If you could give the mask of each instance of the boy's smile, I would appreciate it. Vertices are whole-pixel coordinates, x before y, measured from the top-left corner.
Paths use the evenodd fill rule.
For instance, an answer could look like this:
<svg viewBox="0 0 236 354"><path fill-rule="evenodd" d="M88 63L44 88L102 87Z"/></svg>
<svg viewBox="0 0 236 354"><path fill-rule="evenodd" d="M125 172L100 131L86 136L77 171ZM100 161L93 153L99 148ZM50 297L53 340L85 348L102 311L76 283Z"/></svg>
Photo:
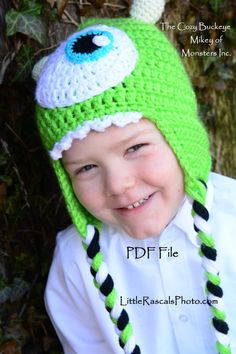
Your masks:
<svg viewBox="0 0 236 354"><path fill-rule="evenodd" d="M93 215L103 222L121 228L132 237L141 239L160 234L175 215L184 197L184 179L182 171L173 152L154 124L144 118L137 123L131 123L122 128L113 125L101 133L92 131L84 140L74 140L71 148L63 153L63 163L70 176L74 191L81 204Z"/></svg>

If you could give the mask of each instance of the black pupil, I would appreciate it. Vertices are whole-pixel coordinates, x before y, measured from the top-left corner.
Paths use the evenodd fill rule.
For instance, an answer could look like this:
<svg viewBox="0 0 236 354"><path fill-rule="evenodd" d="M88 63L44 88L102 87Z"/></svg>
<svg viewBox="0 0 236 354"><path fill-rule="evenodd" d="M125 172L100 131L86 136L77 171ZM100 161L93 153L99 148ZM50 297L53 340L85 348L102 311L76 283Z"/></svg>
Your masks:
<svg viewBox="0 0 236 354"><path fill-rule="evenodd" d="M82 53L80 54L87 53L91 53L98 49L100 47L93 43L92 40L95 36L95 34L88 34L75 39L77 40L73 43L72 48L73 53Z"/></svg>

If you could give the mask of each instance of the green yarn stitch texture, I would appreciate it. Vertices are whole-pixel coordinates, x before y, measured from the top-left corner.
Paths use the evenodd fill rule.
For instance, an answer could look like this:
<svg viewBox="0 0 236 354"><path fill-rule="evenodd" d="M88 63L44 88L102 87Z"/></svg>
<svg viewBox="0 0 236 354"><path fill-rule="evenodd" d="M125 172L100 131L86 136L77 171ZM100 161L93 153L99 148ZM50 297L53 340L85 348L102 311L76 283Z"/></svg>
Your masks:
<svg viewBox="0 0 236 354"><path fill-rule="evenodd" d="M37 121L44 145L48 151L70 130L75 130L77 126L87 120L91 120L97 117L101 118L105 115L110 115L120 112L141 112L143 116L151 120L163 134L177 157L185 177L185 190L188 195L204 205L205 199L205 188L199 180L207 181L211 165L207 135L197 116L197 109L195 96L188 78L178 55L163 33L154 26L138 20L125 18L127 19L93 19L85 22L80 29L97 24L103 24L123 30L130 38L138 51L138 61L134 71L115 87L111 88L100 94L81 103L63 108L47 109L37 106ZM82 207L74 195L70 181L60 161L53 161L52 163L64 195L69 212L75 225L82 236L86 236L86 225L89 223L101 228L101 223L97 220Z"/></svg>

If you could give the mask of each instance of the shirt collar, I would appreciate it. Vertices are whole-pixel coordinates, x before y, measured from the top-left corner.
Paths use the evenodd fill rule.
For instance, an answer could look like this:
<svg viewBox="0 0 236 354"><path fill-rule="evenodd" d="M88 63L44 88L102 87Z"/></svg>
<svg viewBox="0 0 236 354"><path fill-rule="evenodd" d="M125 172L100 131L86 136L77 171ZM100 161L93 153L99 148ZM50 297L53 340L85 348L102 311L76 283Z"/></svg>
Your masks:
<svg viewBox="0 0 236 354"><path fill-rule="evenodd" d="M190 197L186 196L185 197L177 213L170 223L166 228L164 231L167 230L172 227L176 227L183 231L193 245L199 247L200 243L197 233L194 229L194 220L192 214L192 209L193 201ZM207 194L205 206L210 213L214 196L214 189L212 183L208 180L207 187ZM211 222L211 220L208 221Z"/></svg>
<svg viewBox="0 0 236 354"><path fill-rule="evenodd" d="M192 214L192 203L193 205L192 199L187 196L185 196L184 202L178 211L176 215L172 221L168 226L169 227L176 227L184 232L187 237L194 246L199 247L199 243L197 234L194 228L193 222L194 222Z"/></svg>

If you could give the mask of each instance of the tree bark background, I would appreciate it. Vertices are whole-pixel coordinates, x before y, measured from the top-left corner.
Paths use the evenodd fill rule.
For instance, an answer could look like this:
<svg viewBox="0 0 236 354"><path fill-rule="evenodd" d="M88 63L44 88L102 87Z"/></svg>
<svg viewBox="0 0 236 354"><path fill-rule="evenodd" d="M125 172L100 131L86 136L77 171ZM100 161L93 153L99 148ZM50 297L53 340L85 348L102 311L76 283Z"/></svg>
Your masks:
<svg viewBox="0 0 236 354"><path fill-rule="evenodd" d="M225 32L223 38L223 44L230 54L228 58L219 57L215 58L193 56L189 57L181 56L182 60L189 74L198 99L199 111L201 117L207 129L210 139L212 159L212 170L232 178L236 178L236 81L236 42L235 19L231 22L229 22L236 10L236 4L231 1L222 1L222 7L217 12L207 6L207 2L201 1L197 3L179 0L181 1L168 1L166 5L163 17L159 22L168 22L176 25L181 22L188 24L195 24L203 21L206 25L210 24L225 25L231 23L230 30L232 38L230 42L227 37L229 33ZM198 51L208 50L206 45L199 43L194 45L190 43L191 39L191 35L195 36L193 32L187 33L180 32L176 31L166 31L167 35L180 53L182 48ZM221 35L218 31L211 30L196 33L202 35L206 38L214 40Z"/></svg>
<svg viewBox="0 0 236 354"><path fill-rule="evenodd" d="M212 93L212 97L214 108L213 110L214 114L214 119L208 123L208 127L212 149L212 154L214 170L224 175L227 175L235 178L236 174L236 88L232 88L223 93L215 92Z"/></svg>
<svg viewBox="0 0 236 354"><path fill-rule="evenodd" d="M0 7L0 58L1 62L0 73L0 133L0 223L1 227L0 250L0 353L7 354L59 354L63 352L45 311L43 300L43 293L55 245L55 236L58 231L66 227L70 222L62 197L46 154L42 147L35 123L34 116L35 103L34 96L35 84L31 77L31 70L34 63L54 49L60 41L76 30L78 24L89 17L127 17L131 0L35 0L4 0ZM236 179L236 0L167 0L164 13L157 25L161 27L161 21L176 25L181 21L187 24L195 24L202 21L207 24L230 25L230 30L224 33L214 29L204 32L204 37L214 39L223 34L223 48L231 53L229 57L181 57L190 77L198 99L199 113L209 132L213 163L213 170ZM4 16L8 8L23 13L27 7L29 13L35 12L35 19L40 18L44 25L47 36L45 43L41 44L27 34L19 32L6 36ZM205 50L210 48L203 44L191 45L191 31L166 30L165 32L181 55L182 49Z"/></svg>

